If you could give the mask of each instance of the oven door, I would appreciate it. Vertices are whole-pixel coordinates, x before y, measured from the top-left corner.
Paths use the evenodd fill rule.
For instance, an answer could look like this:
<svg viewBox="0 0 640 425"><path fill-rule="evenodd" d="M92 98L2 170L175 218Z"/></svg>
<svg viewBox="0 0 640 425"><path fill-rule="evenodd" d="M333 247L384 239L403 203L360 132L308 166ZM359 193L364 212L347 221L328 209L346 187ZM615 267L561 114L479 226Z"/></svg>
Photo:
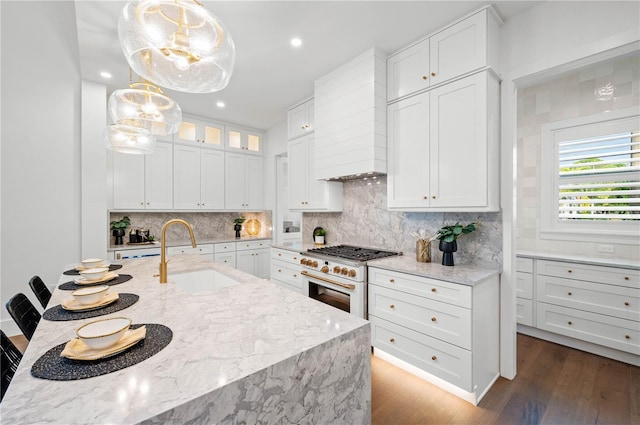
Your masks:
<svg viewBox="0 0 640 425"><path fill-rule="evenodd" d="M301 271L304 293L309 297L365 319L364 284L361 282L355 282L340 278L323 276L318 273L312 273L305 270Z"/></svg>

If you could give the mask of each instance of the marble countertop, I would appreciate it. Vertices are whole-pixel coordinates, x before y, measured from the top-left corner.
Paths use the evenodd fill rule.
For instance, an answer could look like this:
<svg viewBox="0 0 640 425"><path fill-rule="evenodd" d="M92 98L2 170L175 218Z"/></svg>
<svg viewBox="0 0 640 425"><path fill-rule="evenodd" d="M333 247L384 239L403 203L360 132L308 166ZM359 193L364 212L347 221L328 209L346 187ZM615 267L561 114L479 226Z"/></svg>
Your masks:
<svg viewBox="0 0 640 425"><path fill-rule="evenodd" d="M431 278L464 285L473 286L485 280L500 274L500 270L495 268L486 268L470 265L441 266L441 264L432 262L428 263L423 263L417 262L414 255L403 255L383 258L366 262L368 267L373 267L420 276L422 277Z"/></svg>
<svg viewBox="0 0 640 425"><path fill-rule="evenodd" d="M591 265L607 266L618 267L636 270L640 270L640 261L636 261L616 258L604 255L600 257L593 257L574 255L570 255L555 253L546 253L531 251L517 251L515 255L522 257L526 257L547 260L552 260L570 262Z"/></svg>
<svg viewBox="0 0 640 425"><path fill-rule="evenodd" d="M120 261L125 266L117 273L133 275L133 280L111 287L111 290L138 294L140 298L136 304L112 315L129 317L136 323L160 323L173 329L173 341L157 354L139 364L107 375L76 381L51 381L31 377L30 366L49 349L74 337L76 328L92 319L63 322L41 320L0 407L1 422L14 424L35 423L107 423L130 424L138 423L189 403L243 378L325 343L344 339L353 332L369 331L367 321L235 269L203 259L198 255L174 255L169 264L169 284L158 284L158 258L146 258ZM171 280L173 274L201 269L213 269L237 281L237 285L191 295ZM56 289L49 303L51 308L70 296L70 292ZM61 276L59 284L72 279L68 276Z"/></svg>
<svg viewBox="0 0 640 425"><path fill-rule="evenodd" d="M271 240L271 237L264 236L248 237L236 238L231 236L226 237L203 239L196 238L197 245L236 242L242 242L262 240ZM110 245L107 250L109 252L124 250L142 249L149 248L160 248L161 244L159 240L152 244L129 244L125 243L121 245ZM167 241L166 244L168 247L181 246L191 246L191 241L187 238L182 240L175 240Z"/></svg>

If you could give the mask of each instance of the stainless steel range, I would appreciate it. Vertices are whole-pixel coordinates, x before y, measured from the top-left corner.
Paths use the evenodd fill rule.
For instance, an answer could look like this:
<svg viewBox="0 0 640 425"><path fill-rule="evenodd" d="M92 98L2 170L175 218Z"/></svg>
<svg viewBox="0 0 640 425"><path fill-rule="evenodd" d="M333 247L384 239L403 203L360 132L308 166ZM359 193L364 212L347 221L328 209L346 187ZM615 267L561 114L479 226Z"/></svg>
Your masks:
<svg viewBox="0 0 640 425"><path fill-rule="evenodd" d="M303 257L300 262L303 267L303 291L308 296L366 319L367 315L367 261L402 254L397 252L346 245L338 245L311 249L300 253Z"/></svg>

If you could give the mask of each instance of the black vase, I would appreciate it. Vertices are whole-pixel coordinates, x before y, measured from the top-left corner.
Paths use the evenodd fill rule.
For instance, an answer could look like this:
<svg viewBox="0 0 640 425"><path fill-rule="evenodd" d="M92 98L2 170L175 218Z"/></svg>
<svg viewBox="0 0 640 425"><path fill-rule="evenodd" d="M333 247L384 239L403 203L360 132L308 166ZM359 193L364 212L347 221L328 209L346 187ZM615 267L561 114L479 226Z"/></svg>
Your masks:
<svg viewBox="0 0 640 425"><path fill-rule="evenodd" d="M125 234L125 230L123 229L114 229L112 233L115 238L115 240L114 244L117 245L122 245L123 243L123 237Z"/></svg>
<svg viewBox="0 0 640 425"><path fill-rule="evenodd" d="M445 242L444 240L440 240L439 244L439 248L443 253L442 261L442 265L449 266L454 266L454 262L453 253L457 251L457 241L455 240L451 242Z"/></svg>
<svg viewBox="0 0 640 425"><path fill-rule="evenodd" d="M240 238L240 232L242 228L242 225L240 224L234 224L235 236L236 238Z"/></svg>

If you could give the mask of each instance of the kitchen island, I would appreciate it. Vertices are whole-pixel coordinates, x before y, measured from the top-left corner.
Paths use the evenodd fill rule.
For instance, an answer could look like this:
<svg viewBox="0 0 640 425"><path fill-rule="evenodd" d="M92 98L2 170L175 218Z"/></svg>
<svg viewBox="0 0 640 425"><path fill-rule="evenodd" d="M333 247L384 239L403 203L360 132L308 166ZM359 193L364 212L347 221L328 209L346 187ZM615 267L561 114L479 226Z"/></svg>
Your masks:
<svg viewBox="0 0 640 425"><path fill-rule="evenodd" d="M141 297L132 307L104 317L126 316L136 324L160 323L173 330L173 341L162 351L138 364L106 375L75 381L52 381L35 378L30 375L31 365L49 349L74 337L76 328L92 319L63 322L41 321L0 407L2 423L126 424L183 423L249 424L256 423L334 423L367 424L371 421L370 324L366 321L232 268L205 260L197 255L181 255L170 258L168 284L158 284L158 257L122 261L124 267L116 273L133 275L133 280L111 287L111 291L134 293ZM213 270L235 284L217 289L204 290L177 283L180 274L200 270ZM51 308L70 296L70 292L56 289L49 304ZM60 283L72 280L70 276L61 276Z"/></svg>

